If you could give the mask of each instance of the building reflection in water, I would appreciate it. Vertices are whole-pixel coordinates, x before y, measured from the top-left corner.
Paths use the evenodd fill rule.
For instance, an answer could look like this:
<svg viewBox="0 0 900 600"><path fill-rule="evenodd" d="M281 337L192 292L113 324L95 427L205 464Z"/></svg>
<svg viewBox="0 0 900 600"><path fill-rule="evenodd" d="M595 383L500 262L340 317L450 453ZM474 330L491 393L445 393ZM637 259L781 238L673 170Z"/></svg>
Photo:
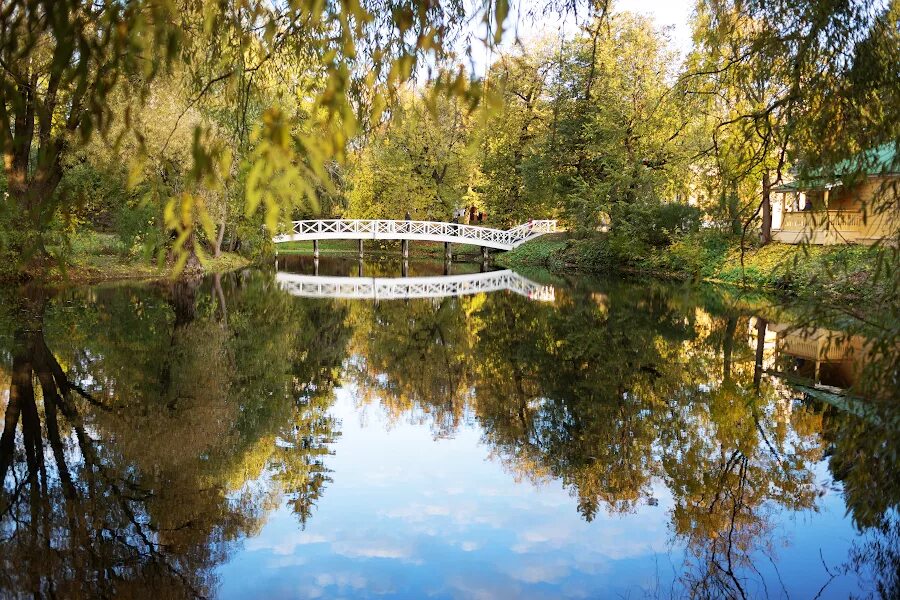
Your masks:
<svg viewBox="0 0 900 600"><path fill-rule="evenodd" d="M825 391L841 393L858 387L864 370L870 359L867 339L860 335L852 335L826 328L802 328L786 323L765 323L765 331L763 368L774 374L788 377L799 383L807 383ZM749 320L749 345L756 349L762 320L752 316Z"/></svg>

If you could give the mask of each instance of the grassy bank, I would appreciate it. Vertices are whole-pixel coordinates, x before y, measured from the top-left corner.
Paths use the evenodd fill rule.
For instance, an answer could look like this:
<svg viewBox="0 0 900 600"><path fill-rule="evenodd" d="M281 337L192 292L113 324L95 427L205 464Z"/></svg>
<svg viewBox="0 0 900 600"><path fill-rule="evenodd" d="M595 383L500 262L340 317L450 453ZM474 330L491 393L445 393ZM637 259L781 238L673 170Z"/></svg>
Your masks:
<svg viewBox="0 0 900 600"><path fill-rule="evenodd" d="M89 283L119 280L147 280L162 279L171 276L171 267L167 265L160 266L153 260L139 254L125 252L115 235L91 231L85 231L73 236L67 248L50 248L51 253L65 258L56 262L46 261L26 274L34 279L50 283ZM224 253L215 259L211 257L200 260L205 273L222 273L232 271L248 265L250 261L244 257L233 253Z"/></svg>
<svg viewBox="0 0 900 600"><path fill-rule="evenodd" d="M497 263L510 267L542 266L556 272L575 271L594 273L627 272L681 280L702 280L802 297L821 296L851 300L871 301L887 295L894 284L893 278L883 274L885 254L893 254L887 258L896 261L896 254L870 247L850 245L830 246L802 246L773 243L763 246L747 245L741 264L740 238L704 231L684 238L665 248L650 248L618 243L606 235L577 238L564 233L544 236L497 257Z"/></svg>

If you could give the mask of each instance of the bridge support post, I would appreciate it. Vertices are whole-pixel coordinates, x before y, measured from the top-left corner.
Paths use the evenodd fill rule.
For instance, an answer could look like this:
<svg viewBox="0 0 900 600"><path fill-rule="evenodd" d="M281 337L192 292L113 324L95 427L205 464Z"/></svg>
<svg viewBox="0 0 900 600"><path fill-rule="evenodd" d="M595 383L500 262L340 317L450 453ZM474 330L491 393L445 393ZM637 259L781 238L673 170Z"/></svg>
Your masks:
<svg viewBox="0 0 900 600"><path fill-rule="evenodd" d="M314 275L317 276L319 275L319 260L317 256L315 259L314 257Z"/></svg>
<svg viewBox="0 0 900 600"><path fill-rule="evenodd" d="M363 244L363 240L359 238L358 243L358 257L361 261L363 259L364 251Z"/></svg>
<svg viewBox="0 0 900 600"><path fill-rule="evenodd" d="M317 240L313 240L313 250L314 258L319 258L319 241Z"/></svg>
<svg viewBox="0 0 900 600"><path fill-rule="evenodd" d="M484 246L482 248L482 261L484 264L488 263L489 259L489 251L488 247Z"/></svg>
<svg viewBox="0 0 900 600"><path fill-rule="evenodd" d="M404 278L408 277L408 269L409 265L408 260L404 259L402 262L401 273Z"/></svg>
<svg viewBox="0 0 900 600"><path fill-rule="evenodd" d="M409 240L404 239L401 243L402 255L402 256L404 260L408 259L409 255Z"/></svg>
<svg viewBox="0 0 900 600"><path fill-rule="evenodd" d="M452 257L451 248L451 243L449 242L444 242L445 256L446 261L450 261Z"/></svg>

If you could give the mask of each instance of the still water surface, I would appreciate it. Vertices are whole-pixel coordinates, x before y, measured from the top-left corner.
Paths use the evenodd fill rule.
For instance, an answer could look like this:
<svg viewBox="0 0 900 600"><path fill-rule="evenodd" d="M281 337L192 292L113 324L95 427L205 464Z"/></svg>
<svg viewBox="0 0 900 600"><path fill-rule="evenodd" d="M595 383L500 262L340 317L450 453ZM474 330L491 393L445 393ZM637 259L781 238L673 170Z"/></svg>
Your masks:
<svg viewBox="0 0 900 600"><path fill-rule="evenodd" d="M570 283L552 279L553 301L538 301L510 291L456 297L382 301L294 297L278 284L273 271L251 271L195 283L87 287L56 292L33 289L4 291L0 316L0 393L5 419L0 448L0 596L113 597L274 597L598 598L741 597L802 598L897 597L898 450L896 409L890 389L865 403L846 396L873 363L860 336L833 337L825 327L799 332L790 325L791 312L748 307L711 289L675 287L643 282ZM327 275L400 276L398 264L368 263L282 258L277 268L287 272ZM441 264L410 264L408 276L442 275ZM453 265L456 274L479 269Z"/></svg>

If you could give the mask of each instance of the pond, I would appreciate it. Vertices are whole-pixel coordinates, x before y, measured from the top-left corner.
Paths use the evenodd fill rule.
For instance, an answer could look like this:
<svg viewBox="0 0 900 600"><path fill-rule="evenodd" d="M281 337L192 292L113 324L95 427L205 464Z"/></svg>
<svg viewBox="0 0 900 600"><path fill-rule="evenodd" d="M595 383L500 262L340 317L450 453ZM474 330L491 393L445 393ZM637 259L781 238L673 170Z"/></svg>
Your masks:
<svg viewBox="0 0 900 600"><path fill-rule="evenodd" d="M192 282L94 286L53 291L30 287L0 291L0 396L5 418L0 447L0 597L294 597L577 598L763 597L798 598L897 597L900 493L895 357L876 350L865 333L826 322L810 324L805 312L711 288L640 281L569 281L538 273L485 272L477 265L401 264L366 256L366 262L283 256L275 266ZM418 278L404 289L413 297L385 296L385 283ZM340 285L309 287L315 277L347 279ZM449 276L442 286L422 280Z"/></svg>

